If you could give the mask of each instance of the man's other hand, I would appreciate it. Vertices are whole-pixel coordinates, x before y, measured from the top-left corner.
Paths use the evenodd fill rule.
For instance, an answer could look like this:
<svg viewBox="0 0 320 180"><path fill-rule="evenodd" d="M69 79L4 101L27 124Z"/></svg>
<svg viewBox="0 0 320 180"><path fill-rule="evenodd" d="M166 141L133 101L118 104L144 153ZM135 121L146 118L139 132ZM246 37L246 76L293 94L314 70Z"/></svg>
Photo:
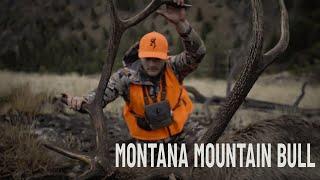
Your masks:
<svg viewBox="0 0 320 180"><path fill-rule="evenodd" d="M186 13L185 8L176 8L172 6L168 5L166 6L166 10L157 10L157 13L161 15L167 19L170 22L174 24L179 24L177 23L181 22L185 21L186 17ZM174 0L174 4L175 3L179 6L183 6L184 4L184 0Z"/></svg>

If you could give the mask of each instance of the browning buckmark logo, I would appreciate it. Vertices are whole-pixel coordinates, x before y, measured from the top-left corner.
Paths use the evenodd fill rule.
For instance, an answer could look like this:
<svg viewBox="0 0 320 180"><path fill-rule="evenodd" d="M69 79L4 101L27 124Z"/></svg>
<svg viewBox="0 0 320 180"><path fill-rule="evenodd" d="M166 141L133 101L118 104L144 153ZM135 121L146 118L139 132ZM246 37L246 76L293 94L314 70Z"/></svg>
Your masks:
<svg viewBox="0 0 320 180"><path fill-rule="evenodd" d="M150 46L153 46L153 49L157 48L156 47L156 38L152 38L150 41Z"/></svg>

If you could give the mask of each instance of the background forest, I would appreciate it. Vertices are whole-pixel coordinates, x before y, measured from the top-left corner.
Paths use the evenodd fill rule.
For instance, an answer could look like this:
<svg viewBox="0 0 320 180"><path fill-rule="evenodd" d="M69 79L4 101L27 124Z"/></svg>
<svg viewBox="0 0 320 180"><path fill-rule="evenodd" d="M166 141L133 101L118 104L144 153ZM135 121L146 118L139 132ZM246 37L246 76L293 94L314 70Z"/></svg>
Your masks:
<svg viewBox="0 0 320 180"><path fill-rule="evenodd" d="M109 36L108 27L108 19L104 0L49 0L45 1L35 0L2 0L0 4L0 69L29 72L42 72L59 73L76 72L80 74L93 74L101 72L101 67L106 56L106 47ZM219 78L225 77L225 73L228 69L228 62L238 63L243 59L250 36L250 3L242 0L200 0L191 2L193 6L188 13L188 19L206 43L207 49L207 54L199 69L193 75ZM320 69L320 7L320 1L316 0L303 1L299 0L285 0L290 16L290 42L288 50L278 61L269 68L267 72L276 72L287 71L297 74L317 74ZM169 40L170 46L170 54L180 53L183 48L174 28L168 24L163 18L155 14L139 25L127 31L124 36L117 57L115 69L121 67L121 59L125 51L144 34L154 30L165 34ZM264 1L266 41L265 48L271 47L279 39L280 26L278 5L275 0ZM141 9L147 4L148 0L133 1L129 0L118 0L117 4L123 18L131 16ZM229 56L231 61L226 61Z"/></svg>

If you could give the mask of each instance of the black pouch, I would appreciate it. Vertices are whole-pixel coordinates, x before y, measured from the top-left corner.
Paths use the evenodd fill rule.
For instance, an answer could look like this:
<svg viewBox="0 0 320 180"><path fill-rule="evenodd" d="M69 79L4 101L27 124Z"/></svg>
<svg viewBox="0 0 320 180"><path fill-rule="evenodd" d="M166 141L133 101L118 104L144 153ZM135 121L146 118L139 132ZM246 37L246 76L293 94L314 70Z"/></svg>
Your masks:
<svg viewBox="0 0 320 180"><path fill-rule="evenodd" d="M137 117L137 125L141 128L147 131L151 131L152 130L149 124L145 118L143 118Z"/></svg>
<svg viewBox="0 0 320 180"><path fill-rule="evenodd" d="M168 101L166 100L162 101L160 101L160 102L148 105L145 106L145 118L148 122L151 129L155 130L160 128L169 126L172 122L172 115L170 106Z"/></svg>

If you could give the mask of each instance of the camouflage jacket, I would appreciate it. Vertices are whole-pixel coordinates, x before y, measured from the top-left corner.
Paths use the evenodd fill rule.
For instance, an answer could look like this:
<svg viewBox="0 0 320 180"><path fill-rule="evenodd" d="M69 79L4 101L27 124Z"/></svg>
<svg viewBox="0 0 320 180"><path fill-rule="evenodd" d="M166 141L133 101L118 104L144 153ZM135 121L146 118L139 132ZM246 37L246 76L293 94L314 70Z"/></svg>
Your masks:
<svg viewBox="0 0 320 180"><path fill-rule="evenodd" d="M149 94L152 96L158 92L159 88L159 80L155 80L145 74L142 68L142 65L138 59L133 66L135 68L121 68L111 76L107 87L104 96L103 107L114 100L120 95L128 102L130 101L129 89L130 83L139 84L149 86ZM185 77L196 69L203 58L205 54L206 50L203 42L197 33L193 30L187 35L180 35L184 49L182 53L176 55L170 56L168 62L179 81L182 82ZM90 102L94 99L95 91L92 91L84 97Z"/></svg>

